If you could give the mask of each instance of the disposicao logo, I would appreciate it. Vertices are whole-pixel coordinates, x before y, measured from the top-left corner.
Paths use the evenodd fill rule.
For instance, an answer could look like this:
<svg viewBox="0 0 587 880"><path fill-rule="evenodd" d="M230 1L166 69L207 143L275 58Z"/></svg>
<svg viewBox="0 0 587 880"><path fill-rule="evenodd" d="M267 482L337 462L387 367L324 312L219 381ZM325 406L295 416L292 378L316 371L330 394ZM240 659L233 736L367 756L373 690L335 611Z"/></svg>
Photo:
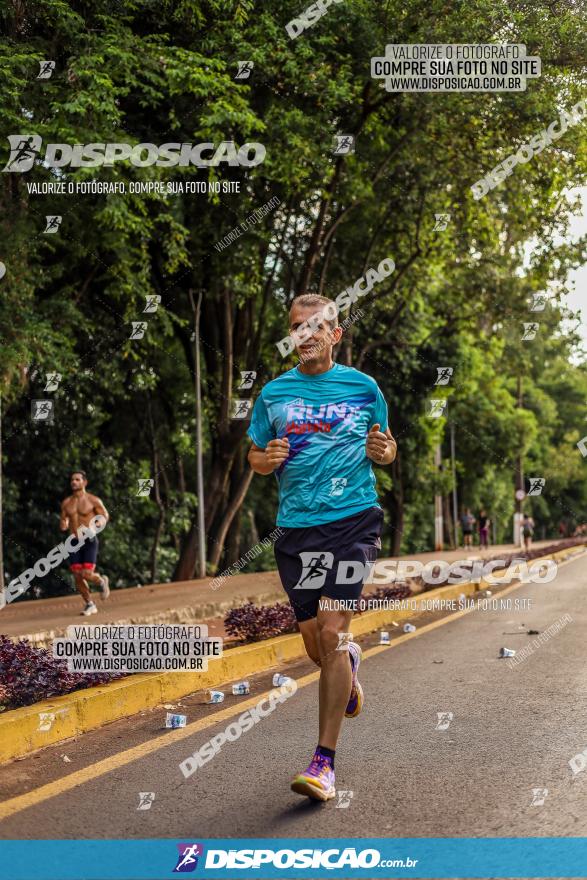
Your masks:
<svg viewBox="0 0 587 880"><path fill-rule="evenodd" d="M37 159L49 168L111 166L118 162L127 160L136 167L156 166L161 167L186 167L192 165L200 167L213 167L222 164L233 166L253 167L262 163L266 155L265 145L254 142L246 143L239 147L232 141L221 142L218 146L209 142L197 144L185 143L166 143L160 146L150 143L142 143L135 145L125 143L47 144L42 157L43 140L40 136L33 134L8 135L11 152L3 172L29 172Z"/></svg>

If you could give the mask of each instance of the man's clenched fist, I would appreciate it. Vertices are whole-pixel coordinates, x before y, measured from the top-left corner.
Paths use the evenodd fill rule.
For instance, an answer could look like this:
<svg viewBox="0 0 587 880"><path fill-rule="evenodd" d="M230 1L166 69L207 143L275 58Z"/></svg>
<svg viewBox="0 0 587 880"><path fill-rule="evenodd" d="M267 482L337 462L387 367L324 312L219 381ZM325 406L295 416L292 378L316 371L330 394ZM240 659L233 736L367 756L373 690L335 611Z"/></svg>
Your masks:
<svg viewBox="0 0 587 880"><path fill-rule="evenodd" d="M380 424L374 424L370 429L367 436L366 447L366 454L369 459L376 463L383 464L389 464L395 457L396 445L389 431L386 434L380 431Z"/></svg>
<svg viewBox="0 0 587 880"><path fill-rule="evenodd" d="M268 463L272 464L272 469L274 470L281 466L285 462L289 455L289 442L286 437L281 439L274 439L269 442L265 450Z"/></svg>

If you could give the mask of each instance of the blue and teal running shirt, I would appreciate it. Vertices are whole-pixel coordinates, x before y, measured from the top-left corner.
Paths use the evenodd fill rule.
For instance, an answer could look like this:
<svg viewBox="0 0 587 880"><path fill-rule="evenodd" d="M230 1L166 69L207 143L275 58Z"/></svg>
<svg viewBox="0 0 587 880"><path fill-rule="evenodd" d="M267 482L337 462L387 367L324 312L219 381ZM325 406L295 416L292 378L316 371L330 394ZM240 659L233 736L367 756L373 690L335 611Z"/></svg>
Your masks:
<svg viewBox="0 0 587 880"><path fill-rule="evenodd" d="M319 375L305 375L296 367L269 382L256 399L248 434L254 444L264 449L271 439L287 438L290 446L289 458L275 471L279 488L279 505L277 525L285 527L303 527L327 523L353 515L377 504L376 482L370 461L366 455L366 440L369 429L377 422L384 433L388 426L387 405L375 379L353 368L336 364L329 370Z"/></svg>

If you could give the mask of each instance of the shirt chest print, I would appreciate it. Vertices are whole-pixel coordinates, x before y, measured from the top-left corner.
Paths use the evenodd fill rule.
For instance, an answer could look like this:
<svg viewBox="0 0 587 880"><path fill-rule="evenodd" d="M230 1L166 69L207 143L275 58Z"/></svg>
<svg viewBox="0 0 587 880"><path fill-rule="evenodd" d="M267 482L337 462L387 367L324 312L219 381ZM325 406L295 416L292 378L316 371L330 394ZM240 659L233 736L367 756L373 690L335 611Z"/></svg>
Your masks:
<svg viewBox="0 0 587 880"><path fill-rule="evenodd" d="M311 444L310 435L317 433L329 433L341 424L346 423L351 426L360 418L363 410L375 401L374 394L350 399L348 402L336 403L315 404L295 403L286 405L285 410L286 425L284 434L279 436L287 436L290 443L290 453L288 458L276 472L279 477L284 469L291 461Z"/></svg>
<svg viewBox="0 0 587 880"><path fill-rule="evenodd" d="M317 432L330 433L332 428L342 423L353 424L357 419L362 409L369 401L362 400L357 402L327 403L317 405L301 403L286 405L286 434L292 433L299 434Z"/></svg>

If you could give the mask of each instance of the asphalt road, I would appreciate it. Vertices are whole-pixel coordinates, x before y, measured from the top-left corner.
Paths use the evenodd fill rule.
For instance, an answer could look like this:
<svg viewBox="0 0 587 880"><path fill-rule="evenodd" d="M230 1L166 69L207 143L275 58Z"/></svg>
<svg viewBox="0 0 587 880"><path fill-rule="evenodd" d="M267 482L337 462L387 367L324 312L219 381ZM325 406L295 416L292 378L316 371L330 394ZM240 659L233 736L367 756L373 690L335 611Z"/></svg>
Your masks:
<svg viewBox="0 0 587 880"><path fill-rule="evenodd" d="M587 834L587 770L574 776L568 761L587 747L587 668L584 660L587 608L585 576L586 556L561 566L556 580L548 585L527 584L502 597L512 607L501 610L476 610L366 657L360 671L367 702L361 717L346 721L336 757L338 799L321 805L291 793L289 778L306 766L317 741L317 681L303 681L315 668L305 661L282 669L301 683L297 693L239 739L225 744L219 754L187 780L179 771L179 763L234 720L214 713L241 710L247 698L228 697L220 707L202 706L200 694L181 701L190 722L207 718L211 725L196 732L161 730L165 709L153 710L111 725L0 768L0 790L5 801L31 791L36 802L23 809L21 800L7 805L15 811L0 821L1 838L212 838L225 837L581 836ZM526 629L545 630L568 613L572 620L515 668L497 655L502 646L519 649L533 642ZM269 688L272 672L251 678L253 703ZM129 762L120 758L129 748L150 748L163 735L162 746ZM138 810L139 792L156 793L150 809ZM447 728L438 730L438 713L454 714ZM81 784L67 789L72 773L86 773ZM374 636L362 642L365 651L378 642ZM45 798L42 785L58 783ZM514 604L524 602L531 607L517 611Z"/></svg>
<svg viewBox="0 0 587 880"><path fill-rule="evenodd" d="M153 584L119 590L113 588L108 602L101 602L99 591L95 594L99 615L92 618L92 623L139 622L148 623L188 621L218 618L221 623L227 609L247 601L268 604L286 599L277 570L261 572L232 574L219 584L217 589L210 589L215 580L209 577L204 579L162 584ZM0 609L0 631L10 637L25 636L35 643L41 643L40 636L45 635L50 641L56 634L64 634L66 627L79 622L84 602L74 590L69 595L27 602L14 602ZM413 554L408 558L425 562L440 559L451 561L484 556L477 546L467 552L462 549ZM516 553L516 544L492 546L486 555L499 558L501 554ZM553 540L533 542L533 547L552 546ZM212 634L221 634L217 627ZM385 557L398 560L402 557Z"/></svg>

